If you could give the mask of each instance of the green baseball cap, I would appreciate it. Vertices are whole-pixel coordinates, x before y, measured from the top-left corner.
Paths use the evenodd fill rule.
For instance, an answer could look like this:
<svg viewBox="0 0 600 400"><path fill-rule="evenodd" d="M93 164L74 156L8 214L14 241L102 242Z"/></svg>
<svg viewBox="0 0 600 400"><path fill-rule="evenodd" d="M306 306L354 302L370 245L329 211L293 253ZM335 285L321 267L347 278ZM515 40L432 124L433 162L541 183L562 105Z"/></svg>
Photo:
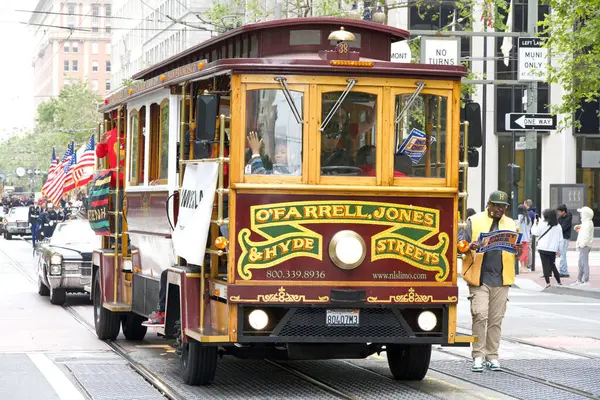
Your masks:
<svg viewBox="0 0 600 400"><path fill-rule="evenodd" d="M502 191L493 191L495 192L491 193L488 199L488 202L496 204L502 204L508 206L510 205L508 201L508 194Z"/></svg>

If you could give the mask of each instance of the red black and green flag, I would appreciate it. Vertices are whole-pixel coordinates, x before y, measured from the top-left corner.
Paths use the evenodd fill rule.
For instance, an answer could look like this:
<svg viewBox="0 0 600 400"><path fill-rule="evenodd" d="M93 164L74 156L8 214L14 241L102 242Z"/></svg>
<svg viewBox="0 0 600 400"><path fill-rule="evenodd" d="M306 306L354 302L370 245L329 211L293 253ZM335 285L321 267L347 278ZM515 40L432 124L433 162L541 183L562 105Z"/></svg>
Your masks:
<svg viewBox="0 0 600 400"><path fill-rule="evenodd" d="M110 234L109 211L108 207L111 175L110 170L103 170L96 174L93 181L89 196L90 206L88 210L88 219L91 227L97 235L103 235L105 236Z"/></svg>

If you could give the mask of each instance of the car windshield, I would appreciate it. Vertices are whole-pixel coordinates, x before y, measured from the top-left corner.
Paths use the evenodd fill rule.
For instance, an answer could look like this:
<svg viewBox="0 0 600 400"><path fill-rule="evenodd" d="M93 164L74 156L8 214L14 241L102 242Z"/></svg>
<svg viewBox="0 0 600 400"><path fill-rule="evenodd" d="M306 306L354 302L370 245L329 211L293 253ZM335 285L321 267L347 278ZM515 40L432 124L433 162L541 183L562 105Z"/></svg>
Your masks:
<svg viewBox="0 0 600 400"><path fill-rule="evenodd" d="M27 207L17 207L10 209L9 216L11 220L28 221L28 216L29 208Z"/></svg>
<svg viewBox="0 0 600 400"><path fill-rule="evenodd" d="M57 225L56 229L50 241L51 245L87 244L92 245L99 243L99 239L89 225L88 220L73 220L68 222Z"/></svg>

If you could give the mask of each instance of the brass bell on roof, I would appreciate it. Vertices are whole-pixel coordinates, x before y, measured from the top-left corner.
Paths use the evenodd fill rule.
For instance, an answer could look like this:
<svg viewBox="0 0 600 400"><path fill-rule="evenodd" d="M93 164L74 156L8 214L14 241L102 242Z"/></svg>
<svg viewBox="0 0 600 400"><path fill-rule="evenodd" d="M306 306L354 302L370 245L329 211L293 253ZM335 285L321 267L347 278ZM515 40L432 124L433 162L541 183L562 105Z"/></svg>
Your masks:
<svg viewBox="0 0 600 400"><path fill-rule="evenodd" d="M340 30L332 32L329 36L327 40L345 41L353 41L355 40L355 36L352 32L345 31L344 27L341 27Z"/></svg>

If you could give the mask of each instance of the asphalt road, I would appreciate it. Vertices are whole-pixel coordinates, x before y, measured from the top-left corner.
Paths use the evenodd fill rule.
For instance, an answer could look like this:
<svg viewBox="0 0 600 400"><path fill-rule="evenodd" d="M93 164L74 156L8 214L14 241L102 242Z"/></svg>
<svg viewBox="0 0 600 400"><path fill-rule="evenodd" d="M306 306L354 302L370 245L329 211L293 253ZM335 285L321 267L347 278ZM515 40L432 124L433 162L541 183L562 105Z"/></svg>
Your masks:
<svg viewBox="0 0 600 400"><path fill-rule="evenodd" d="M558 399L593 398L600 395L600 300L511 289L510 300L503 328L504 338L501 348L501 359L508 372L475 374L469 371L469 349L441 348L434 351L431 368L425 380L414 383L391 381L384 354L373 356L365 360L345 360L310 362L295 362L276 365L263 360L249 361L225 357L220 360L215 383L207 388L189 387L182 384L178 375L178 359L169 343L149 333L142 342L127 342L121 337L116 341L128 355L177 391L182 399L216 398L277 399L341 398L334 393L323 388L333 388L347 398L374 399L535 399L539 398ZM52 306L47 299L37 294L31 245L23 240L6 241L0 238L0 300L4 306L0 335L0 399L20 400L89 399L161 399L166 398L134 371L128 363L105 343L97 339L92 331L93 311L85 295L70 296L65 307ZM463 284L460 291L459 326L467 333L470 325L470 314L466 297L468 288Z"/></svg>

